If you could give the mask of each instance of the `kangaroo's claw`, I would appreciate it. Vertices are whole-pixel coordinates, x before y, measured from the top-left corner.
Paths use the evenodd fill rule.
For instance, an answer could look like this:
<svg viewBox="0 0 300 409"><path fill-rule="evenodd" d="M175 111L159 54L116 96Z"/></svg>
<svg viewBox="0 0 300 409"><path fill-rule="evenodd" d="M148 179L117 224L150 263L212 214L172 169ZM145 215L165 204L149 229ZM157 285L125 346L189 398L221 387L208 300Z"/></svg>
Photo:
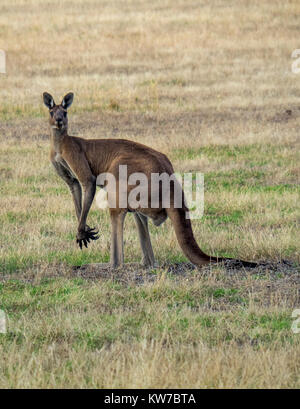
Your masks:
<svg viewBox="0 0 300 409"><path fill-rule="evenodd" d="M90 243L90 240L95 240L99 239L98 230L97 230L94 228L88 228L87 230L83 231L77 233L76 242L79 246L82 251L82 245L84 245L87 249L88 247L88 243Z"/></svg>

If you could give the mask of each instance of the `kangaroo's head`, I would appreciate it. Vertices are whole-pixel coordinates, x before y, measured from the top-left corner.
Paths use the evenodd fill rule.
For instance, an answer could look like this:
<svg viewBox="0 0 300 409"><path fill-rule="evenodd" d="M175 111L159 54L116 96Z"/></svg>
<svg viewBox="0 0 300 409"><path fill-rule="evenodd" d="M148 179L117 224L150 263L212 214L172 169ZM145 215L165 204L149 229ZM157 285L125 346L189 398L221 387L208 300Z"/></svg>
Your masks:
<svg viewBox="0 0 300 409"><path fill-rule="evenodd" d="M52 96L49 93L45 92L43 94L43 99L44 103L49 110L50 117L49 121L51 128L57 129L61 131L66 131L68 127L68 123L67 110L71 105L73 101L74 94L71 92L66 95L62 100L61 105L56 105Z"/></svg>

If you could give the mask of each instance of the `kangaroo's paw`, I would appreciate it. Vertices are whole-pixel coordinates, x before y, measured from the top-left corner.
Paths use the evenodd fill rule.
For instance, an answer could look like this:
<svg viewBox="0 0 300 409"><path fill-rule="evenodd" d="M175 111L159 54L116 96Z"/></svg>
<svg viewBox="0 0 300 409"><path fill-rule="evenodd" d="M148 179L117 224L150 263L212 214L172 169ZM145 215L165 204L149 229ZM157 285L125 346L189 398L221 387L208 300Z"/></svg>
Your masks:
<svg viewBox="0 0 300 409"><path fill-rule="evenodd" d="M83 244L86 248L88 247L88 243L90 243L90 240L95 240L99 239L98 232L95 228L88 228L88 229L83 231L79 231L76 236L76 241L80 248L81 250Z"/></svg>

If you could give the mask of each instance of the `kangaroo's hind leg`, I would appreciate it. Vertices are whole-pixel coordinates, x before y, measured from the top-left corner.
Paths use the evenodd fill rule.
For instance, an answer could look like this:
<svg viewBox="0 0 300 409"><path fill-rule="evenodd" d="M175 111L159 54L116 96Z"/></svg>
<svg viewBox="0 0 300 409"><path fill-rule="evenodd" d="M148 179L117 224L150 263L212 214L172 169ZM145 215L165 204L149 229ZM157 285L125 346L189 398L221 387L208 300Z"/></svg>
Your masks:
<svg viewBox="0 0 300 409"><path fill-rule="evenodd" d="M112 267L118 267L124 263L123 238L123 233L124 221L126 213L125 211L117 211L110 209L110 214L112 227L111 248L110 262Z"/></svg>
<svg viewBox="0 0 300 409"><path fill-rule="evenodd" d="M148 218L140 213L136 212L134 215L138 231L140 243L143 254L143 263L145 266L149 266L153 267L155 264L155 260L150 238L148 226Z"/></svg>

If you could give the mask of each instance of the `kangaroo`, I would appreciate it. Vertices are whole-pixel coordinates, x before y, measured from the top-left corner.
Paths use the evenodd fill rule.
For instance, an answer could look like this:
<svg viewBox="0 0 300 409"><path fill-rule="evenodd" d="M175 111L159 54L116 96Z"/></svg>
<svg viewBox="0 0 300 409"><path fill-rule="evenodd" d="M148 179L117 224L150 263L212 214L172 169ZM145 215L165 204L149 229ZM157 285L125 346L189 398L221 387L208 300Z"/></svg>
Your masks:
<svg viewBox="0 0 300 409"><path fill-rule="evenodd" d="M45 92L43 96L44 103L49 110L49 120L51 131L51 148L50 159L57 173L67 184L72 194L78 223L76 239L78 245L88 247L88 243L99 238L97 229L89 227L86 223L88 214L95 195L97 176L101 174L112 174L115 178L117 185L115 190L116 206L109 208L112 227L110 261L113 268L124 264L123 243L123 229L126 212L132 212L136 223L145 266L155 266L155 260L148 228L148 218L152 219L155 225L159 226L169 217L173 225L179 245L186 256L192 263L199 267L214 262L221 262L228 259L210 256L204 253L199 247L194 237L190 220L186 216L188 209L185 203L183 191L180 187L183 200L180 208L174 207L174 183L171 189L170 205L166 208L161 199L155 208L150 206L133 208L128 205L122 208L119 204L119 185L126 183L129 195L134 186L119 178L119 167L126 165L128 175L138 172L142 172L150 182L152 173L174 175L174 170L172 164L164 154L142 144L122 139L85 139L68 135L68 116L67 112L73 101L74 95L71 91L63 98L60 105L56 105L53 98L49 93ZM256 263L237 260L245 266L254 267ZM149 202L153 193L150 184L147 192ZM159 184L159 191L154 193L160 198L162 197L162 188Z"/></svg>

